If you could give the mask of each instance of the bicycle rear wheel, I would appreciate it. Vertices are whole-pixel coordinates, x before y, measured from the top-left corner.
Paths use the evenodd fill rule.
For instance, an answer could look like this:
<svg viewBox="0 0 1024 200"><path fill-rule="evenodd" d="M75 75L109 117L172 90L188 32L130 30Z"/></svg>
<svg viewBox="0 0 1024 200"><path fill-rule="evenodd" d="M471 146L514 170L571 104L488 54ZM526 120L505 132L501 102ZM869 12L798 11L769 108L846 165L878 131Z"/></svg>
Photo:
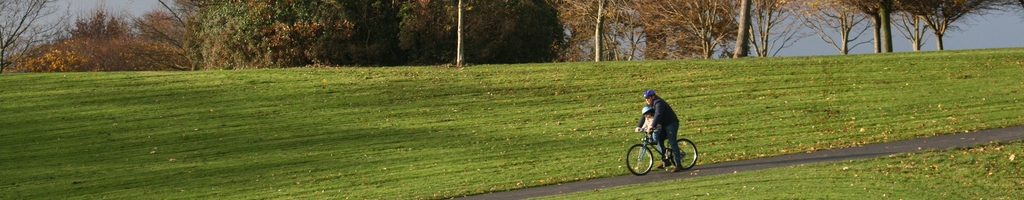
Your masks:
<svg viewBox="0 0 1024 200"><path fill-rule="evenodd" d="M693 167L696 163L698 159L698 152L697 148L694 143L690 140L685 138L679 138L677 143L680 149L681 157L680 161L682 169L689 169Z"/></svg>
<svg viewBox="0 0 1024 200"><path fill-rule="evenodd" d="M626 160L625 160L627 167L632 174L639 176L647 174L651 169L653 165L654 158L652 153L648 147L642 144L635 144L627 151Z"/></svg>

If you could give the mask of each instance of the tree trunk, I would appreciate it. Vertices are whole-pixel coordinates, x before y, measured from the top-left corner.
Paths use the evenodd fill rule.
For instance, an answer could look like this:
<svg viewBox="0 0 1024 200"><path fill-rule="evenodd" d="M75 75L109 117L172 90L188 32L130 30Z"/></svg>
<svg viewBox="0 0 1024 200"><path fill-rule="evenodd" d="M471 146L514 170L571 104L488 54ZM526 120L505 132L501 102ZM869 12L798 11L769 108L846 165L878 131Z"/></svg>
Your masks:
<svg viewBox="0 0 1024 200"><path fill-rule="evenodd" d="M944 50L943 41L943 35L939 33L936 33L935 36L936 36L937 50Z"/></svg>
<svg viewBox="0 0 1024 200"><path fill-rule="evenodd" d="M874 48L874 53L881 53L882 51L882 45L883 47L881 36L881 27L880 20L881 22L881 17L877 15L873 15L871 19L875 22L873 24Z"/></svg>
<svg viewBox="0 0 1024 200"><path fill-rule="evenodd" d="M747 56L749 53L749 48L751 21L751 15L750 17L751 9L751 0L742 0L741 6L740 17L740 21L736 40L736 44L733 57L738 58Z"/></svg>
<svg viewBox="0 0 1024 200"><path fill-rule="evenodd" d="M913 34L916 38L912 39L913 51L917 52L921 51L921 47L923 42L923 36L924 36L922 29L920 25L921 18L914 15L913 20L914 24Z"/></svg>
<svg viewBox="0 0 1024 200"><path fill-rule="evenodd" d="M5 55L6 53L6 48L0 48L0 74L2 74L9 64L8 63L8 59L2 55ZM2 37L1 35L0 37Z"/></svg>
<svg viewBox="0 0 1024 200"><path fill-rule="evenodd" d="M463 11L462 0L458 1L457 27L458 25L457 32L457 50L456 67L462 68L463 56L463 44L462 15Z"/></svg>
<svg viewBox="0 0 1024 200"><path fill-rule="evenodd" d="M840 35L842 42L840 51L841 55L848 55L849 51L849 38L848 34L850 33L841 33Z"/></svg>
<svg viewBox="0 0 1024 200"><path fill-rule="evenodd" d="M879 18L881 21L881 28L883 43L883 52L892 52L893 50L892 40L891 23L891 13L893 4L893 0L881 0L879 8Z"/></svg>
<svg viewBox="0 0 1024 200"><path fill-rule="evenodd" d="M595 53L594 62L601 62L602 51L602 47L601 49L602 44L603 20L603 11L605 0L599 0L598 5L599 3L596 21L595 33L594 38L594 55Z"/></svg>

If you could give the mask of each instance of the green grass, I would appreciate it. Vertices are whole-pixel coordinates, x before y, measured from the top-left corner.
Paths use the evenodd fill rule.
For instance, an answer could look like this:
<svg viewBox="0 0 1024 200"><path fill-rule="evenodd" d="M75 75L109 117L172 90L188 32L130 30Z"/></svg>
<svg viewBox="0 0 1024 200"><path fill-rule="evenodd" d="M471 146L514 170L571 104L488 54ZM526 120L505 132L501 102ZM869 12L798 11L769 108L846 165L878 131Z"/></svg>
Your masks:
<svg viewBox="0 0 1024 200"><path fill-rule="evenodd" d="M179 72L0 74L0 199L195 198L317 198L394 199L445 198L628 174L622 167L621 154L641 136L631 131L642 105L641 90L654 87L675 109L683 121L679 135L695 140L703 153L699 165L1010 126L1023 125L1024 48L845 56L508 65L481 65L462 70L433 67L271 69L267 70Z"/></svg>
<svg viewBox="0 0 1024 200"><path fill-rule="evenodd" d="M689 199L900 199L1024 199L1024 169L1019 156L1024 156L1024 143L1019 142L1004 144L995 143L976 147L894 155L884 158L813 164L744 172L732 174L627 186L546 197L536 199L662 199L667 197Z"/></svg>

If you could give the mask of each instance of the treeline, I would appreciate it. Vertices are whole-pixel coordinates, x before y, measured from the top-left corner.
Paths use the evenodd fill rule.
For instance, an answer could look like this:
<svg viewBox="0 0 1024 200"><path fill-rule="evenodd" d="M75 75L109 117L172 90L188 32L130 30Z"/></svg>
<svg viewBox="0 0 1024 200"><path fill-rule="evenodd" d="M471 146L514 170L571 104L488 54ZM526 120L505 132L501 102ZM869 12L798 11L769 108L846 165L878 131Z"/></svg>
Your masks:
<svg viewBox="0 0 1024 200"><path fill-rule="evenodd" d="M455 57L456 32L455 21L456 11L454 2L437 0L405 2L372 0L322 1L279 1L263 0L240 3L224 3L208 7L194 17L200 23L195 31L205 65L236 68L301 66L313 64L328 65L393 65L450 63ZM467 56L477 63L502 63L547 62L553 59L564 34L557 18L557 11L542 0L511 0L507 1L483 1L465 12L468 30L465 34L466 41L475 41L467 44Z"/></svg>
<svg viewBox="0 0 1024 200"><path fill-rule="evenodd" d="M5 71L38 72L79 71L232 69L291 67L313 65L352 66L430 65L452 63L455 57L457 2L440 0L405 1L357 0L317 0L303 1L257 0L251 1L177 0L166 4L165 10L156 10L134 19L111 15L102 9L94 11L94 16L78 18L64 38L36 47L36 55L15 64ZM562 25L558 23L558 11L544 0L511 0L507 1L478 1L465 9L466 42L466 55L471 63L511 63L550 62L557 57L565 36Z"/></svg>
<svg viewBox="0 0 1024 200"><path fill-rule="evenodd" d="M731 57L735 54L762 56L771 56L802 38L815 34L844 54L864 41L860 35L873 29L876 52L891 52L891 25L919 49L928 30L933 31L940 50L943 35L961 18L985 14L989 11L1024 6L1024 2L1013 0L930 0L910 1L888 0L728 0L463 0L464 45L466 62L478 64ZM18 53L4 53L3 72L109 71L122 70L186 70L296 67L313 65L354 66L433 65L453 63L456 55L458 0L188 0L159 0L163 7L138 17L112 15L101 9L77 19L56 38ZM747 27L744 37L737 37L740 27ZM750 47L749 51L734 51L734 47ZM740 16L750 16L747 24Z"/></svg>

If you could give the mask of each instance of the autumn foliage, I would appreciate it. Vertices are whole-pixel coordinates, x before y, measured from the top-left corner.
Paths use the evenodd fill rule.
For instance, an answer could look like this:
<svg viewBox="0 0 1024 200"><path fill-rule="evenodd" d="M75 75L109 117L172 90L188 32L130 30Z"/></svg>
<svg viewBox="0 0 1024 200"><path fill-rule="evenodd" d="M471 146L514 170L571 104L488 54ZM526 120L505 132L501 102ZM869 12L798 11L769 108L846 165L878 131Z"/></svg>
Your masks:
<svg viewBox="0 0 1024 200"><path fill-rule="evenodd" d="M12 67L12 71L31 72L71 72L102 71L141 71L170 70L175 69L168 62L181 62L181 58L173 56L171 48L164 44L146 40L134 33L130 22L123 17L111 15L106 11L97 10L88 16L77 20L69 31L70 36L45 45L35 47L40 53L33 57L28 58Z"/></svg>

